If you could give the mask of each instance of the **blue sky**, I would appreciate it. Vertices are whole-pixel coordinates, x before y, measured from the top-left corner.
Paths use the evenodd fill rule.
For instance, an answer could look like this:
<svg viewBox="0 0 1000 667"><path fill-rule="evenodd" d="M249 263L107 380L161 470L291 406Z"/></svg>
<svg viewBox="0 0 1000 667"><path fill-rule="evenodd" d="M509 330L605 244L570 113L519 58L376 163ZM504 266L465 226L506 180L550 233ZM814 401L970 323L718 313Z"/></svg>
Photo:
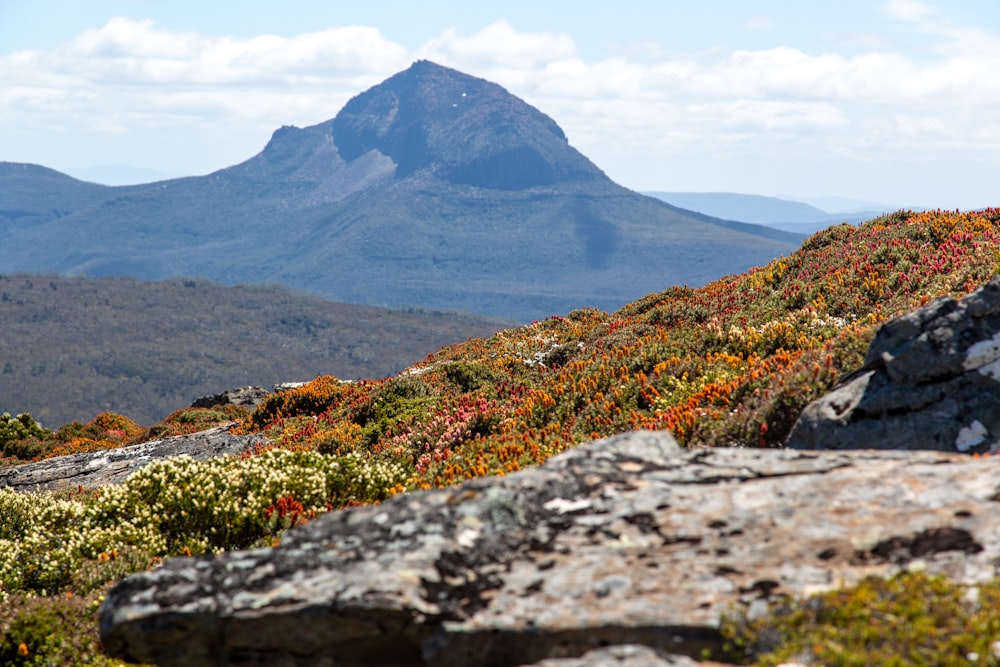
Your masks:
<svg viewBox="0 0 1000 667"><path fill-rule="evenodd" d="M284 124L309 125L332 118L349 98L423 57L496 82L556 119L573 144L619 182L636 190L730 191L807 199L830 195L894 206L969 208L1000 204L1000 3L995 0L746 1L574 2L508 1L503 3L282 1L0 0L0 160L37 163L93 180L203 174L242 161L260 150L274 130Z"/></svg>

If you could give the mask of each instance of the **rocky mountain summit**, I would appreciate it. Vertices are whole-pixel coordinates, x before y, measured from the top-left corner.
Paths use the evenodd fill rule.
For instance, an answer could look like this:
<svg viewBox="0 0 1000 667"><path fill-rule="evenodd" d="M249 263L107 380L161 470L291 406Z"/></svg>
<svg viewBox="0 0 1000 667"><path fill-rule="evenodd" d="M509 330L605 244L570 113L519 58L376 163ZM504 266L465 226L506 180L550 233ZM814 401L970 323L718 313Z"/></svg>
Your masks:
<svg viewBox="0 0 1000 667"><path fill-rule="evenodd" d="M395 166L394 177L398 179L423 170L430 170L451 183L498 190L518 190L567 182L607 182L607 176L583 155L571 148L567 136L554 120L495 84L463 75L428 61L418 61L410 68L350 100L332 122L332 135L340 156L349 163L373 151L390 158Z"/></svg>

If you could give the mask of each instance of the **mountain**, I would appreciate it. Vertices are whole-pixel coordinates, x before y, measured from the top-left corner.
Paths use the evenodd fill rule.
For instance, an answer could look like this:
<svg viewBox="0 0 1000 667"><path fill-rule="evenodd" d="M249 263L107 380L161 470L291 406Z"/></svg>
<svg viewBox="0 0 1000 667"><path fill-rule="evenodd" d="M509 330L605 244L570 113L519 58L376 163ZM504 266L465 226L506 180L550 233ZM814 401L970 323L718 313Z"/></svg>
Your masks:
<svg viewBox="0 0 1000 667"><path fill-rule="evenodd" d="M107 187L81 183L30 165L0 164L0 266L2 270L102 275L133 275L147 280L194 274L227 283L280 282L340 301L378 305L458 309L527 321L587 305L610 310L668 284L701 284L793 251L802 236L685 211L620 187L570 144L554 120L495 84L423 60L350 100L334 118L311 127L280 127L259 155L212 174L134 186ZM31 188L31 174L37 174L38 188Z"/></svg>
<svg viewBox="0 0 1000 667"><path fill-rule="evenodd" d="M761 224L812 222L828 219L830 214L813 206L801 202L758 195L723 192L656 192L645 193L680 207L701 212L721 218Z"/></svg>
<svg viewBox="0 0 1000 667"><path fill-rule="evenodd" d="M843 222L854 224L870 219L887 212L872 206L829 212L807 203L787 199L757 195L722 192L673 192L651 191L643 193L680 207L724 219L765 225L770 227L803 234L810 234L835 224ZM850 201L830 198L830 201Z"/></svg>
<svg viewBox="0 0 1000 667"><path fill-rule="evenodd" d="M827 212L834 213L857 212L884 209L889 208L895 210L903 207L897 206L889 206L885 204L872 201L833 195L802 198L798 200ZM789 199L796 199L792 197L783 197Z"/></svg>
<svg viewBox="0 0 1000 667"><path fill-rule="evenodd" d="M345 379L382 377L393 374L442 346L472 337L490 335L511 323L453 313L422 311L404 312L330 302L314 296L274 286L224 287L205 280L177 279L151 283L128 278L84 279L32 274L0 274L0 414L28 412L49 428L75 420L86 421L103 411L124 413L144 424L153 423L199 396L238 386L255 385L268 388L279 382L311 379L329 373Z"/></svg>

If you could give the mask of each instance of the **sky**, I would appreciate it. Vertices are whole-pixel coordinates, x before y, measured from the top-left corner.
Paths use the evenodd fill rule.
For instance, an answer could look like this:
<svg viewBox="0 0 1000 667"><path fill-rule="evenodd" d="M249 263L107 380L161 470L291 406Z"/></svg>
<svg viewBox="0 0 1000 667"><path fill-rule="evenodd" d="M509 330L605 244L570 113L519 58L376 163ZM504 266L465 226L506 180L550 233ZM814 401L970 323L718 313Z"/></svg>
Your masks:
<svg viewBox="0 0 1000 667"><path fill-rule="evenodd" d="M809 200L831 210L869 203L890 207L975 208L1000 205L1000 0L675 0L447 2L306 0L0 0L0 161L38 163L83 179L115 184L203 174L241 162L259 152L276 129L284 125L308 126L331 119L351 97L424 58L495 82L554 118L575 146L621 185L640 191L737 192Z"/></svg>

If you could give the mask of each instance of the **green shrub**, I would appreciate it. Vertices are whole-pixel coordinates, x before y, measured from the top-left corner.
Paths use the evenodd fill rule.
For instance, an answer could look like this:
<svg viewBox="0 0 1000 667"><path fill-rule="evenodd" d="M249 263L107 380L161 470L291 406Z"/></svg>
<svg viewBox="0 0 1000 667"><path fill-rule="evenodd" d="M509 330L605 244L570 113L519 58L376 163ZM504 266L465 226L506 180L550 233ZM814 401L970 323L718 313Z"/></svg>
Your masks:
<svg viewBox="0 0 1000 667"><path fill-rule="evenodd" d="M391 379L372 390L368 399L359 406L350 419L361 426L363 441L370 446L374 445L384 438L397 435L408 427L427 420L432 412L432 408L438 399L431 387L417 375L401 375Z"/></svg>
<svg viewBox="0 0 1000 667"><path fill-rule="evenodd" d="M893 667L939 667L1000 664L1000 584L996 580L972 588L951 583L943 577L910 571L887 579L869 578L852 587L816 595L801 601L773 602L767 615L751 619L744 613L724 617L721 630L738 657L762 665L777 665L788 661L837 667L859 667L874 665Z"/></svg>
<svg viewBox="0 0 1000 667"><path fill-rule="evenodd" d="M479 389L494 382L496 378L490 368L483 364L474 362L459 361L450 363L445 366L445 377L463 392L471 392Z"/></svg>
<svg viewBox="0 0 1000 667"><path fill-rule="evenodd" d="M0 455L22 459L31 458L36 450L41 451L42 446L37 442L48 438L52 432L44 428L33 419L30 414L24 412L13 417L5 412L0 417Z"/></svg>
<svg viewBox="0 0 1000 667"><path fill-rule="evenodd" d="M103 655L97 631L97 610L102 598L96 593L86 597L67 595L47 597L16 595L0 603L0 664L12 666L51 666L108 667L125 664Z"/></svg>

